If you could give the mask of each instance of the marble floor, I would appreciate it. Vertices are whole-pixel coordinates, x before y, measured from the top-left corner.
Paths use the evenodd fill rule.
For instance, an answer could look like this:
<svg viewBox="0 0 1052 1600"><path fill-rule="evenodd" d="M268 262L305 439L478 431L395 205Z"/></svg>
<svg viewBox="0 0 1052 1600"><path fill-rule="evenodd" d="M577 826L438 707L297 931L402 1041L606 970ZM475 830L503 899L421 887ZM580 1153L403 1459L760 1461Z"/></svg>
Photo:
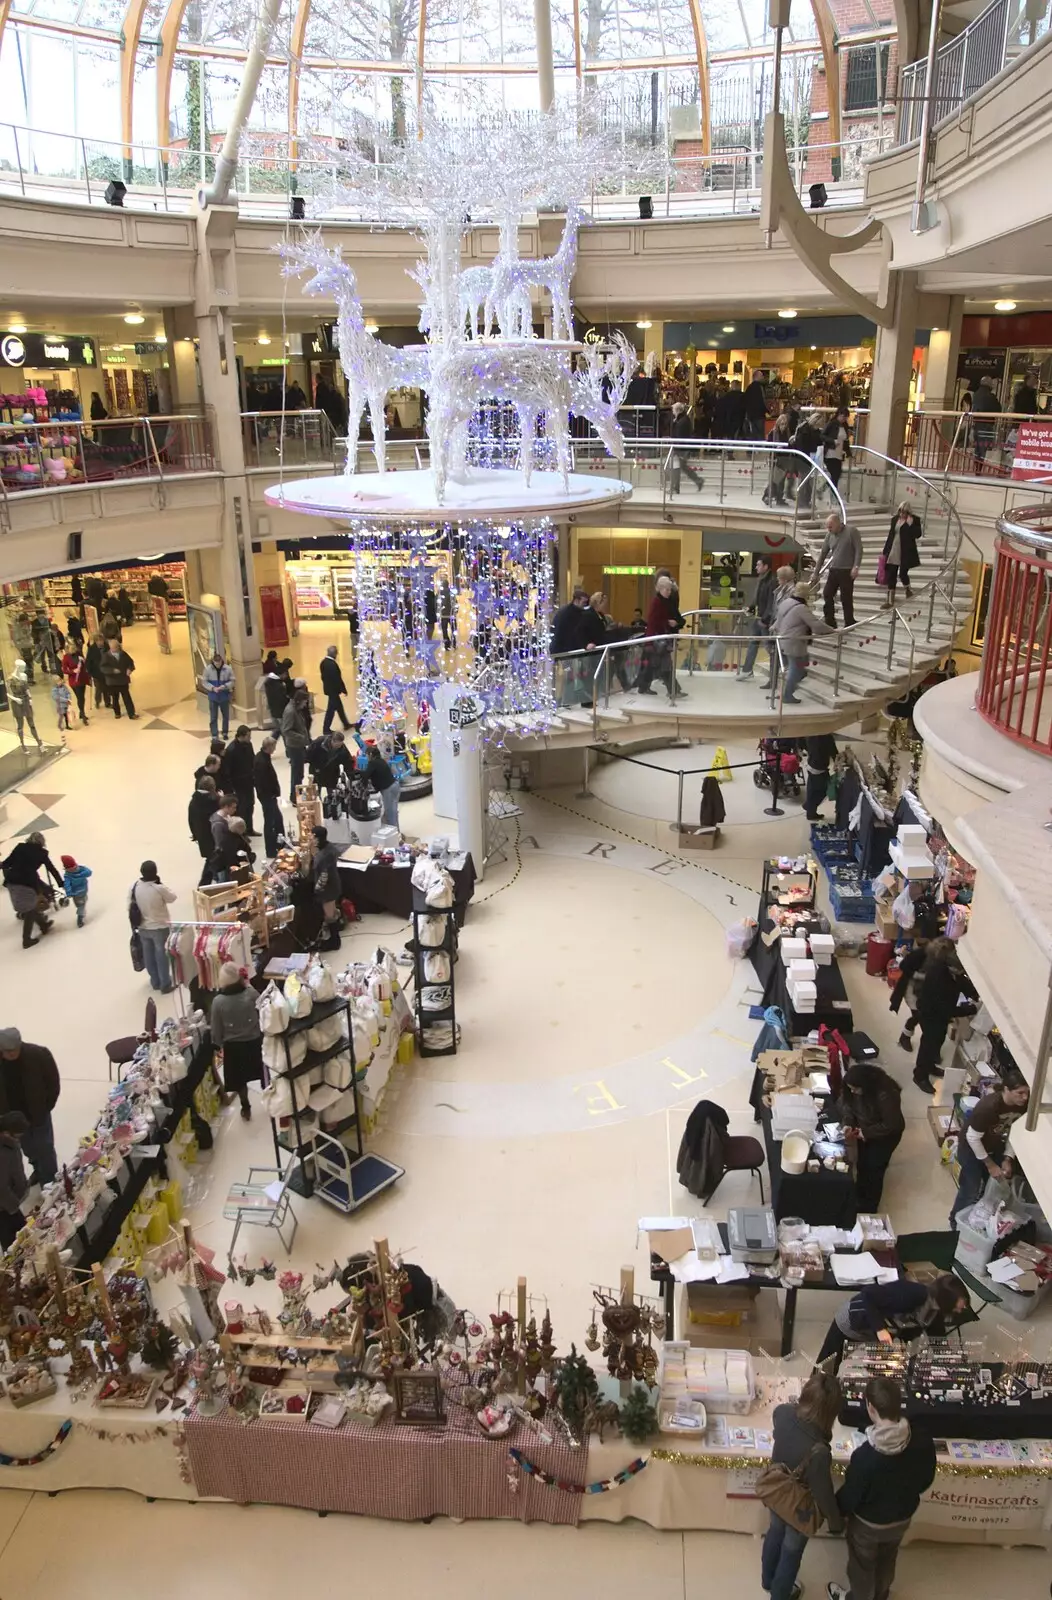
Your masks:
<svg viewBox="0 0 1052 1600"><path fill-rule="evenodd" d="M580 1340L589 1316L590 1286L633 1264L641 1286L649 1269L635 1230L640 1215L702 1209L676 1183L675 1155L689 1108L706 1092L728 1107L733 1132L749 1132L752 967L727 959L725 925L754 911L763 855L804 843L800 816L730 823L721 852L702 858L669 854L670 830L639 801L578 800L572 788L524 797L517 849L481 883L464 931L456 983L465 1044L456 1058L413 1063L394 1079L370 1145L406 1167L406 1177L357 1218L302 1200L294 1260L305 1268L349 1254L379 1235L440 1278L455 1300L484 1314L521 1273L550 1305L558 1341ZM545 1587L559 1599L597 1594L624 1600L646 1586L673 1600L760 1600L758 1544L740 1535L657 1533L643 1525L591 1525L576 1531L505 1524L392 1525L263 1508L147 1503L130 1494L75 1491L54 1498L11 1490L0 1495L1 1600L44 1600L74 1592L116 1600L179 1600L206 1591L261 1600L348 1578L441 1598L493 1586L514 1600ZM93 869L87 925L79 932L68 910L40 946L23 952L12 916L0 908L0 1022L53 1049L63 1080L55 1121L60 1157L90 1128L106 1090L105 1040L139 1027L148 988L128 962L125 899L143 857L154 856L185 914L200 860L186 830L186 805L207 734L179 656L151 659L144 632L135 654L147 684L139 723L103 717L68 737L70 752L6 797L0 847L40 825L55 856L70 852ZM900 1230L943 1225L952 1194L887 1008L887 989L850 961L845 976L858 1024L879 1040L886 1064L906 1085L907 1133L889 1173L885 1198ZM1049 1562L1045 1551L915 1544L903 1552L896 1595L942 1600L960 1591L1035 1600L1048 1594ZM198 1167L188 1196L198 1234L222 1253L230 1228L220 1214L228 1183L271 1154L269 1128L259 1110L249 1125L226 1110L212 1155ZM345 937L341 960L406 936L395 918L369 917ZM808 1553L803 1575L809 1595L823 1595L827 1578L841 1576L841 1547L821 1540ZM797 1347L814 1352L830 1312L827 1297L801 1293ZM711 1210L716 1216L754 1191L744 1175L725 1181ZM427 799L402 808L406 831L423 835L436 825ZM326 629L315 626L300 644L306 664L323 654ZM1026 1326L1047 1342L1048 1317ZM684 750L684 765L700 765L699 751ZM266 1245L246 1235L250 1259Z"/></svg>

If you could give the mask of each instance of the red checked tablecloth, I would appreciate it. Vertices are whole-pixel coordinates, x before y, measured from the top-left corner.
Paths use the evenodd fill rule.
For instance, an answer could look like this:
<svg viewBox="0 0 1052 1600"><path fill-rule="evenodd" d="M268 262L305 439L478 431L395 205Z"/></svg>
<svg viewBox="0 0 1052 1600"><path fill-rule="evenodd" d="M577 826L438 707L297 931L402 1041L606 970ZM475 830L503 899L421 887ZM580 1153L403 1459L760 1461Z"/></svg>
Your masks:
<svg viewBox="0 0 1052 1600"><path fill-rule="evenodd" d="M487 1440L464 1409L453 1405L445 1427L421 1427L385 1421L373 1428L350 1422L335 1431L288 1419L244 1424L228 1413L205 1419L192 1414L185 1423L186 1446L194 1482L200 1495L222 1497L241 1504L264 1503L401 1520L446 1516L464 1519L503 1518L577 1525L583 1496L540 1483L513 1470L508 1455L509 1442L524 1451L535 1465L567 1482L588 1483L588 1445L572 1451L562 1438L548 1446L520 1424L506 1440ZM509 1486L509 1471L518 1485L515 1494Z"/></svg>

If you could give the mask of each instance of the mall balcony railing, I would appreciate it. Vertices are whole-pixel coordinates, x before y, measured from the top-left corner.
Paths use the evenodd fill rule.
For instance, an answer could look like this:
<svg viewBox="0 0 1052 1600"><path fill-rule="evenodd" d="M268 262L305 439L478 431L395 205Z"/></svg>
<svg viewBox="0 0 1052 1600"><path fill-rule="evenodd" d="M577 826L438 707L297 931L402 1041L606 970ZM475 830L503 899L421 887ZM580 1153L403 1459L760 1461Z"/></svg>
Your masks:
<svg viewBox="0 0 1052 1600"><path fill-rule="evenodd" d="M976 705L985 720L1011 739L1046 756L1052 756L1052 502L1015 509L998 520L994 567L983 641L983 651Z"/></svg>
<svg viewBox="0 0 1052 1600"><path fill-rule="evenodd" d="M950 476L976 476L986 478L1011 478L1013 469L1020 423L1042 421L1052 425L1052 416L1031 413L930 410L924 408L909 412L903 458L917 470Z"/></svg>
<svg viewBox="0 0 1052 1600"><path fill-rule="evenodd" d="M215 153L135 143L131 146L0 121L0 188L31 198L103 205L109 181L125 182L124 209L174 212L190 210L197 189L214 175ZM706 155L660 157L645 180L628 167L594 190L592 212L598 217L639 217L639 197L649 194L655 217L752 214L759 211L763 152L737 149ZM291 195L303 196L313 219L372 220L353 209L332 203L331 195L341 173L335 150L332 161L316 154L290 154L279 138L254 139L250 133L244 140L233 186L243 215L287 219ZM789 149L790 165L802 196L820 166L823 176L835 161L842 176L837 182L824 176L830 207L861 204L864 165L893 143L893 131L889 117L887 128L847 137L838 145L810 143Z"/></svg>
<svg viewBox="0 0 1052 1600"><path fill-rule="evenodd" d="M932 128L936 128L1049 30L1052 25L1052 4L1047 0L992 0L991 4L961 32L941 46L936 54L932 91ZM897 94L898 110L896 141L900 146L919 138L925 95L927 58L905 65L899 73Z"/></svg>
<svg viewBox="0 0 1052 1600"><path fill-rule="evenodd" d="M305 408L296 410L255 411L242 413L243 446L246 464L249 468L295 468L305 466L334 465L339 444L345 449L346 440L338 437L327 414L320 410Z"/></svg>
<svg viewBox="0 0 1052 1600"><path fill-rule="evenodd" d="M0 477L7 495L56 491L71 487L147 479L164 484L173 477L217 469L210 420L202 416L153 415L92 421L0 422Z"/></svg>

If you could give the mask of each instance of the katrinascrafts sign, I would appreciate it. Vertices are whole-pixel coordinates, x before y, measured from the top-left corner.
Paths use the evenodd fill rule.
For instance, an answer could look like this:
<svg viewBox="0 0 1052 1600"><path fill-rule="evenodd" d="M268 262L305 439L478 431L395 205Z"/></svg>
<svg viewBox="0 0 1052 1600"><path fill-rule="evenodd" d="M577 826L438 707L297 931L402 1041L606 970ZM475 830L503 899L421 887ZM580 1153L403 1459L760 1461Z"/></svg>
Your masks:
<svg viewBox="0 0 1052 1600"><path fill-rule="evenodd" d="M1042 1529L1047 1507L1052 1496L1052 1480L1040 1477L975 1478L966 1475L955 1477L939 1473L928 1498L923 1500L916 1516L916 1523L929 1526L1005 1529Z"/></svg>

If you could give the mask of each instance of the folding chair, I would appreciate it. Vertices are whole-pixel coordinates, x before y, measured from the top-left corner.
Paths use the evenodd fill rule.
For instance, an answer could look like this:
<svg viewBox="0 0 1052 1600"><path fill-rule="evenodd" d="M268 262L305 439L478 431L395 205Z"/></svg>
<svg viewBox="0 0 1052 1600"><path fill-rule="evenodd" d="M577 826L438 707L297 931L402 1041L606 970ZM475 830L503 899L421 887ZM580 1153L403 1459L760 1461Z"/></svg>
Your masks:
<svg viewBox="0 0 1052 1600"><path fill-rule="evenodd" d="M156 1038L157 1006L152 995L146 1002L143 1033L135 1036L126 1036L112 1041L105 1046L107 1056L109 1077L112 1082L115 1066L117 1073L117 1081L120 1082L122 1069L132 1061L141 1043Z"/></svg>
<svg viewBox="0 0 1052 1600"><path fill-rule="evenodd" d="M247 1182L231 1184L223 1211L224 1218L236 1222L228 1249L229 1256L233 1254L239 1231L243 1223L275 1230L286 1251L290 1255L298 1223L288 1195L288 1182L295 1164L291 1159L287 1166L250 1166ZM292 1228L287 1240L282 1230L291 1216Z"/></svg>

